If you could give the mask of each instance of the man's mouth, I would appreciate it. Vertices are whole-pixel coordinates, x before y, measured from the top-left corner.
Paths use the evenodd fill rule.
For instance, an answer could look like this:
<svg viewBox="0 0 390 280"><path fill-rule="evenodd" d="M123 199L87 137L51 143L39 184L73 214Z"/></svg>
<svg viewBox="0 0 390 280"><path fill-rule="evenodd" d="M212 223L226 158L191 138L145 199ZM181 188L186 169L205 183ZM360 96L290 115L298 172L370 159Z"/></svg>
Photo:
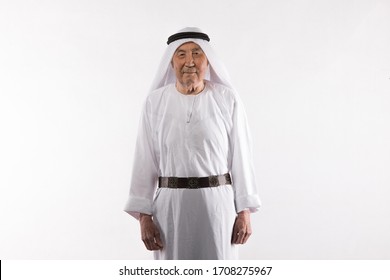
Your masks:
<svg viewBox="0 0 390 280"><path fill-rule="evenodd" d="M192 74L197 72L196 69L187 69L183 70L183 73Z"/></svg>

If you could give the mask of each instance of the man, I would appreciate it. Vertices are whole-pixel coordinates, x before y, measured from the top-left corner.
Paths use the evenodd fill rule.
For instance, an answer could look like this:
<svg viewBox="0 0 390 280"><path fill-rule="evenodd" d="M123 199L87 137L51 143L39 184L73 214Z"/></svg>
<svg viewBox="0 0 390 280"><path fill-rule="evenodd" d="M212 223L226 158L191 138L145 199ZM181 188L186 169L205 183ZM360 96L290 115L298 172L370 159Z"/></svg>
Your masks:
<svg viewBox="0 0 390 280"><path fill-rule="evenodd" d="M250 213L257 211L260 206L260 200L257 194L250 139L245 113L240 100L230 84L228 76L223 66L209 45L209 37L196 28L186 28L169 37L168 46L145 104L139 128L129 198L125 207L125 211L140 221L142 239L147 249L154 251L155 259L237 259L237 244L244 244L251 234Z"/></svg>

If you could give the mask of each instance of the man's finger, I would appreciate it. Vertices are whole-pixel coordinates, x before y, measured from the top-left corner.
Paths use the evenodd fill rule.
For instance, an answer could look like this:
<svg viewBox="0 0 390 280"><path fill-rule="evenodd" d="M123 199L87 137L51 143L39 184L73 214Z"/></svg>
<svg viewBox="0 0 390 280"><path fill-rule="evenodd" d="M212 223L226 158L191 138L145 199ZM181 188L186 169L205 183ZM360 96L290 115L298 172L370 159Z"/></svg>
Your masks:
<svg viewBox="0 0 390 280"><path fill-rule="evenodd" d="M245 244L249 238L251 234L251 231L248 231L246 234L242 244Z"/></svg>
<svg viewBox="0 0 390 280"><path fill-rule="evenodd" d="M236 244L237 238L237 233L235 232L233 232L232 237L232 243L235 244Z"/></svg>
<svg viewBox="0 0 390 280"><path fill-rule="evenodd" d="M233 243L236 244L241 244L242 240L244 237L244 233L240 232L236 232L234 235Z"/></svg>
<svg viewBox="0 0 390 280"><path fill-rule="evenodd" d="M159 232L157 231L155 234L155 243L159 248L159 249L163 248L163 244L161 240Z"/></svg>
<svg viewBox="0 0 390 280"><path fill-rule="evenodd" d="M143 240L144 244L147 249L147 250L151 250L151 248L149 244L146 240Z"/></svg>
<svg viewBox="0 0 390 280"><path fill-rule="evenodd" d="M246 233L242 231L240 231L238 235L238 238L237 243L239 244L243 244L243 241L245 237Z"/></svg>
<svg viewBox="0 0 390 280"><path fill-rule="evenodd" d="M152 251L154 250L158 250L162 248L153 241L155 240L147 240L145 241L144 242L145 246L148 250Z"/></svg>

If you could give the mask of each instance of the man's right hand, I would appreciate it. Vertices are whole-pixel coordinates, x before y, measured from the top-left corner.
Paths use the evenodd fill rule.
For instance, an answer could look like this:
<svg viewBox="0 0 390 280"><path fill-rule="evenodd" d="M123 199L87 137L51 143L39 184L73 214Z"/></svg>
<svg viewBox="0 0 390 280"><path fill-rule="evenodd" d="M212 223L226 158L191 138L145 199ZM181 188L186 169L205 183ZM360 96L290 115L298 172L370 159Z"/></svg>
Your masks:
<svg viewBox="0 0 390 280"><path fill-rule="evenodd" d="M139 221L140 221L141 233L141 238L145 245L148 250L159 250L163 248L163 245L161 240L159 231L157 227L154 223L151 215L149 215L141 213Z"/></svg>

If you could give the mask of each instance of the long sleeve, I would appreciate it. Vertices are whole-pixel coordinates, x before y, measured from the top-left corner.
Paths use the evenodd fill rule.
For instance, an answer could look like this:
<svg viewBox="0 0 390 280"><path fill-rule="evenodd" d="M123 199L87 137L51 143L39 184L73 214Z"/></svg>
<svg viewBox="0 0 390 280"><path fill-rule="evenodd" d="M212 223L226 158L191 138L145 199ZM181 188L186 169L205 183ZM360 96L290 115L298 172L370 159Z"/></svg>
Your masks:
<svg viewBox="0 0 390 280"><path fill-rule="evenodd" d="M230 137L230 157L231 171L234 189L236 209L237 213L247 208L251 212L256 212L261 205L256 184L255 172L252 155L253 155L252 148L252 142L245 111L241 102L238 96L235 96L235 100L233 110L233 125Z"/></svg>
<svg viewBox="0 0 390 280"><path fill-rule="evenodd" d="M139 220L139 213L152 214L152 204L154 195L157 185L158 175L157 162L153 146L153 135L149 117L150 117L150 102L146 100L139 125L139 126L133 165L132 176L130 187L130 192L124 211Z"/></svg>

